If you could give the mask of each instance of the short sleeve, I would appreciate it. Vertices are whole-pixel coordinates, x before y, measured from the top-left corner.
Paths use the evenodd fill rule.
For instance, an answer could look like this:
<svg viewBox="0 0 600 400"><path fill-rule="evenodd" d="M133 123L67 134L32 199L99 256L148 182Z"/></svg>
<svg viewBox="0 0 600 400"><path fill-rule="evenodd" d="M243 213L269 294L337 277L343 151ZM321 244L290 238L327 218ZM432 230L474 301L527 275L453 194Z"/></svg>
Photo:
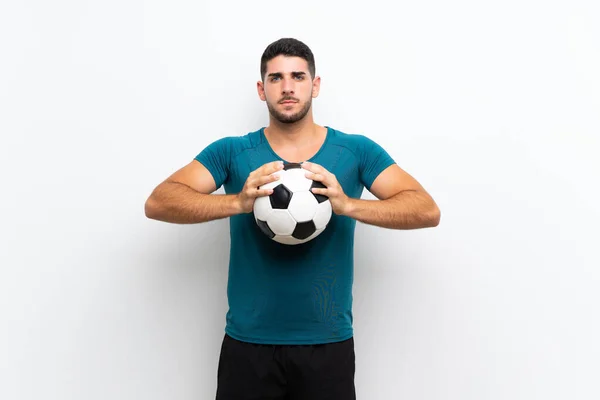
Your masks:
<svg viewBox="0 0 600 400"><path fill-rule="evenodd" d="M216 185L217 189L220 188L227 179L229 175L230 162L231 158L231 153L230 138L222 138L213 142L203 149L195 158L195 159L205 166L212 175Z"/></svg>
<svg viewBox="0 0 600 400"><path fill-rule="evenodd" d="M360 155L360 177L363 184L368 191L375 180L383 170L395 163L394 159L390 156L386 150L382 148L379 144L365 136L361 136Z"/></svg>

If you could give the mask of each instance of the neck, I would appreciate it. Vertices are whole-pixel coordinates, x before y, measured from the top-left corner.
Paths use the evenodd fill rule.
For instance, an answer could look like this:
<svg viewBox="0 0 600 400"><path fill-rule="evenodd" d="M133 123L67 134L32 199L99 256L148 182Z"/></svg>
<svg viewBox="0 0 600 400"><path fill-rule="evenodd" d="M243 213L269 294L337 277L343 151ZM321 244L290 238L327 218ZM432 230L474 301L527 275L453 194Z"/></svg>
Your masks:
<svg viewBox="0 0 600 400"><path fill-rule="evenodd" d="M294 123L282 123L271 117L269 125L265 130L265 134L271 143L277 145L286 145L301 146L310 142L314 138L319 135L320 126L314 123L313 117L309 114L301 120Z"/></svg>

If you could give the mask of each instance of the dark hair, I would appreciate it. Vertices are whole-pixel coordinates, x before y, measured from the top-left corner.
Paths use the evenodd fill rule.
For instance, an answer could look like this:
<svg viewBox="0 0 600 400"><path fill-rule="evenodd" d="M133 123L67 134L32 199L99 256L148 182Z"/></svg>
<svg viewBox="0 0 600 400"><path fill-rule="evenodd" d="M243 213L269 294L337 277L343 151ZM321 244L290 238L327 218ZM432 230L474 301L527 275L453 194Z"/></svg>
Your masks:
<svg viewBox="0 0 600 400"><path fill-rule="evenodd" d="M264 80L267 68L267 62L280 55L299 57L307 61L311 78L315 78L315 62L313 53L307 45L297 39L289 38L282 38L268 45L261 58L260 73L261 71L261 79Z"/></svg>

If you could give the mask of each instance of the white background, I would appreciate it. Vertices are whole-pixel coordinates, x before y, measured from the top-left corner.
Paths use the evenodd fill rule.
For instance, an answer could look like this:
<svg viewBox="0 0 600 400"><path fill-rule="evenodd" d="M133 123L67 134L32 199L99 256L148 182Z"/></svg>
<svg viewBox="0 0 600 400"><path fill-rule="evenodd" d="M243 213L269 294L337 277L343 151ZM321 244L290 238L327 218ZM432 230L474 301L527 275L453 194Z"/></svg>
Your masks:
<svg viewBox="0 0 600 400"><path fill-rule="evenodd" d="M269 43L281 37L296 37L313 48L322 82L321 96L314 102L316 122L351 133L364 133L378 142L431 193L443 212L439 228L414 231L395 231L357 225L354 302L357 363L356 385L359 399L464 400L590 400L600 398L600 301L599 210L600 14L591 1L453 1L367 2L167 1L7 1L0 6L0 211L0 398L4 400L206 400L214 398L218 357L225 322L228 237L227 220L187 227L146 220L142 206L153 188L212 141L226 135L242 135L268 123L267 109L256 94L260 54Z"/></svg>

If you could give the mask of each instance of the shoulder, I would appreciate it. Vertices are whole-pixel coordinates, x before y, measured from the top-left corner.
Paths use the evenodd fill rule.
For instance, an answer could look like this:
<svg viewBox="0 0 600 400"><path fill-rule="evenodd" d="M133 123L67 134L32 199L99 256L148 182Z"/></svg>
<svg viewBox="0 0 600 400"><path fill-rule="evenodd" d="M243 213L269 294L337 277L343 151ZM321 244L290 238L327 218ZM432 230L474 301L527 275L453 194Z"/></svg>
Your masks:
<svg viewBox="0 0 600 400"><path fill-rule="evenodd" d="M260 145L262 141L261 129L241 135L233 136L235 135L225 136L215 140L208 144L201 152L218 152L220 155L232 158L245 151L251 149Z"/></svg>
<svg viewBox="0 0 600 400"><path fill-rule="evenodd" d="M352 133L344 132L340 130L329 127L330 133L330 144L336 146L345 147L359 157L364 153L372 151L379 146L375 141L363 133Z"/></svg>

